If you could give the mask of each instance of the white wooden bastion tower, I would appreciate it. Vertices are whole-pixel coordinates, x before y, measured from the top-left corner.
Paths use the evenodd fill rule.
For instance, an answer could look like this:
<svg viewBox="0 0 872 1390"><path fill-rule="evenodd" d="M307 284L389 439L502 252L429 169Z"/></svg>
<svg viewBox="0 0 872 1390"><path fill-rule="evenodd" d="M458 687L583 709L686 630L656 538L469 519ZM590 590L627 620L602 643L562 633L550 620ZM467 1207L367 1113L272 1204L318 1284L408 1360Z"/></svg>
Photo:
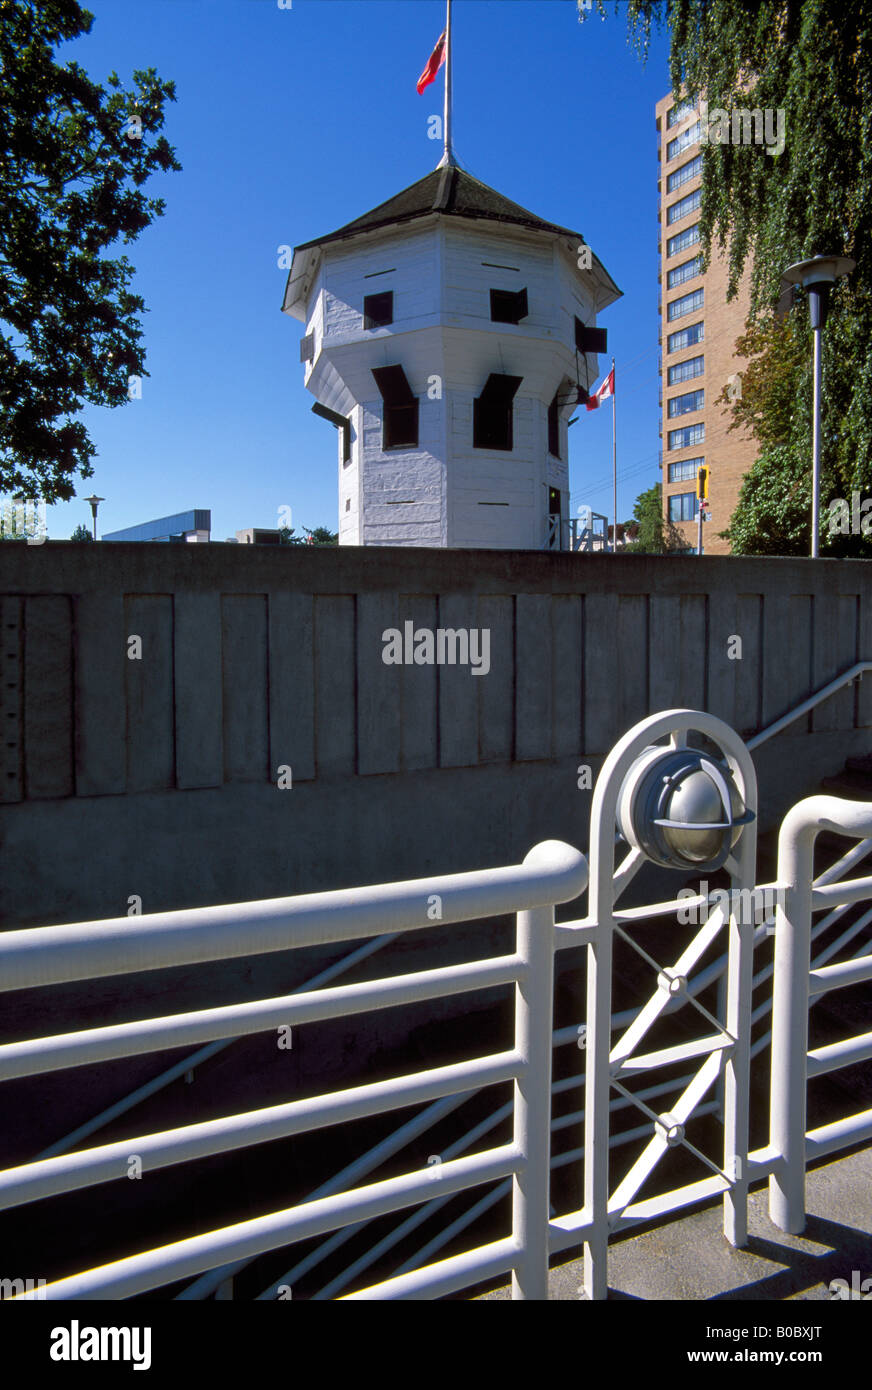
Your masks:
<svg viewBox="0 0 872 1390"><path fill-rule="evenodd" d="M598 374L597 351L605 351L605 335L596 330L597 314L622 293L578 232L544 221L463 171L450 156L437 169L382 204L336 231L295 248L282 309L306 325L301 347L306 386L317 399L313 409L337 427L339 460L339 544L531 549L562 545L569 509L567 426L570 416Z"/></svg>

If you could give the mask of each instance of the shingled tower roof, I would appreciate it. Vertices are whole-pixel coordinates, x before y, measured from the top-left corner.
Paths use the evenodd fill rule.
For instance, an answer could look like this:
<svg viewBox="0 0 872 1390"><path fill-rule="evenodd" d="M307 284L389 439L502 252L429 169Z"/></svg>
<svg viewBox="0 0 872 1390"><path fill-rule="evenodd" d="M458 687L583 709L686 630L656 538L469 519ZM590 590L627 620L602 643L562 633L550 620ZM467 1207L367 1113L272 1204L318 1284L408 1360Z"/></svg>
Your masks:
<svg viewBox="0 0 872 1390"><path fill-rule="evenodd" d="M406 222L435 213L488 220L571 237L582 240L581 234L538 217L455 165L448 165L434 170L401 192L330 234L300 245L296 250L305 250L367 231Z"/></svg>

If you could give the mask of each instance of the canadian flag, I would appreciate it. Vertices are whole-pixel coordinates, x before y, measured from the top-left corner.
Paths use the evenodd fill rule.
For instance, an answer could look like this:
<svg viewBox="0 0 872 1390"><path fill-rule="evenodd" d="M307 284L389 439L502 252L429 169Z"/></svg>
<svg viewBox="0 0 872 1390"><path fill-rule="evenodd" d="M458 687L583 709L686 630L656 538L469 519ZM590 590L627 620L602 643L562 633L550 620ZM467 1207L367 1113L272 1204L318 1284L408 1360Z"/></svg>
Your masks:
<svg viewBox="0 0 872 1390"><path fill-rule="evenodd" d="M443 31L417 83L417 94L422 94L426 87L433 82L439 69L445 60L446 32Z"/></svg>
<svg viewBox="0 0 872 1390"><path fill-rule="evenodd" d="M613 367L608 376L594 394L590 397L586 403L586 409L590 411L598 408L602 401L615 395L615 369Z"/></svg>

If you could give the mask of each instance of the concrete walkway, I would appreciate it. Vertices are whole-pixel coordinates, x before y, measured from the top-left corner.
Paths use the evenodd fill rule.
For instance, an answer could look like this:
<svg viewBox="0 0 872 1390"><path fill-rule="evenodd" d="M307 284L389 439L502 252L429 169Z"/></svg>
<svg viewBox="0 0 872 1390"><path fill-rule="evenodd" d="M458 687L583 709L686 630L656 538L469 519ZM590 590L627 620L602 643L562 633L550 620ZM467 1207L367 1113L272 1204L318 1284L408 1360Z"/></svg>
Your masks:
<svg viewBox="0 0 872 1390"><path fill-rule="evenodd" d="M752 1192L749 1202L749 1242L745 1250L734 1250L722 1236L722 1203L612 1243L609 1253L610 1297L643 1300L833 1300L828 1284L837 1277L852 1285L852 1271L859 1272L855 1284L872 1277L872 1147L818 1167L807 1175L807 1225L801 1237L781 1233L768 1219L768 1187ZM582 1275L581 1261L573 1260L551 1269L549 1299L578 1301ZM485 1299L508 1299L509 1286L479 1296ZM872 1282L864 1292L872 1297Z"/></svg>

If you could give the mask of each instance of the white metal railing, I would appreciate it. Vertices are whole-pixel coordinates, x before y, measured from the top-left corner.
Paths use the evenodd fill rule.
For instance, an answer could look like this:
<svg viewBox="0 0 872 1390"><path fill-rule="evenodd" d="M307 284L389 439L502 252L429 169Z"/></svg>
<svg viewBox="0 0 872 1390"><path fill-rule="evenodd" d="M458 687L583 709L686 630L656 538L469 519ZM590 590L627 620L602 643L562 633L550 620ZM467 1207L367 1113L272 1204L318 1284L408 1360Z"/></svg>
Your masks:
<svg viewBox="0 0 872 1390"><path fill-rule="evenodd" d="M808 1052L808 1008L810 995L872 980L872 954L809 971L812 908L829 904L835 895L839 903L872 897L872 877L849 884L815 888L811 882L815 840L822 830L859 839L872 835L872 804L816 795L801 802L788 813L780 831L778 877L786 891L786 903L777 916L773 999L772 1090L770 1121L770 1150L775 1162L770 1178L770 1216L781 1229L794 1233L802 1232L805 1222L805 1171L807 1159L833 1152L850 1144L872 1138L872 1108L806 1134L807 1079L872 1057L872 1032Z"/></svg>
<svg viewBox="0 0 872 1390"><path fill-rule="evenodd" d="M192 1082L195 1070L237 1040L231 1036L209 1043L118 1100L51 1145L38 1156L45 1159L67 1151L182 1076ZM370 1174L389 1155L400 1150L413 1133L422 1133L442 1117L444 1107L457 1108L465 1097L450 1097L429 1107L410 1125L402 1127L310 1195L318 1197L340 1190L342 1183ZM800 704L748 740L746 746L751 752L849 684L857 682L872 668L872 662L858 662L818 690ZM389 933L365 941L363 945L327 967L294 992L317 988L346 973L394 939ZM179 1298L205 1298L249 1261L245 1261L206 1272ZM851 940L872 918L872 910L853 922L846 933L828 946L815 964L822 964ZM824 884L829 877L838 878L872 849L872 840L865 840L817 882ZM698 976L690 991L698 994L712 979L718 979L722 991L727 957L723 955ZM848 905L839 906L812 930L813 939L843 915ZM326 1253L345 1241L358 1226L341 1230L323 1247ZM576 1042L572 1029L554 1032L554 1046ZM771 998L768 994L752 1015L752 1025L771 1010ZM582 548L577 536L581 523L575 518L570 523L570 549ZM766 982L774 968L768 964L753 978L754 989ZM613 1018L612 1028L628 1024L637 1014L633 1009ZM771 1034L767 1031L751 1046L752 1057L769 1044ZM435 1210L435 1203L428 1203L410 1220L420 1220L422 1213ZM619 1096L612 1099L611 1107L617 1111L627 1103ZM763 932L758 928L753 944L758 945ZM643 909L645 917L654 914L655 907ZM810 1000L811 1008L821 996L818 992ZM309 1255L306 1268L318 1261ZM291 1284L290 1274L283 1282Z"/></svg>
<svg viewBox="0 0 872 1390"><path fill-rule="evenodd" d="M54 1282L38 1290L41 1298L124 1298L212 1268L432 1198L509 1177L513 1187L512 1233L501 1241L414 1276L427 1282L431 1296L510 1269L519 1297L543 1297L546 1282L554 904L576 898L587 885L587 860L576 850L553 840L537 846L518 866L345 891L75 925L8 932L0 936L0 989L10 990L331 942L432 927L434 906L443 925L512 913L518 914L515 954L374 981L0 1046L0 1080L179 1045L362 1012L498 985L515 984L515 1046L508 1051L368 1085L40 1160L0 1172L0 1209L126 1176L132 1151L149 1170L507 1081L514 1082L514 1136L512 1142L400 1177L310 1200L286 1211L221 1228Z"/></svg>
<svg viewBox="0 0 872 1390"><path fill-rule="evenodd" d="M872 1057L872 1034L806 1054L795 1020L825 991L872 978L872 956L826 964L872 917L870 909L810 963L810 942L855 904L872 898L872 877L839 882L872 849L872 806L823 796L799 804L784 822L777 883L787 896L776 922L772 1135L766 1149L747 1153L748 1067L769 1036L751 1042L751 1025L768 1011L768 1000L752 1011L750 997L774 967L753 974L753 949L767 934L766 922L737 922L717 906L674 964L662 969L627 932L704 898L620 908L617 901L646 860L637 849L616 860L615 809L624 774L641 749L666 735L680 749L693 729L722 743L748 807L755 802L755 777L747 749L723 722L694 711L673 711L641 721L612 751L597 782L591 822L591 892L586 917L555 925L554 904L579 896L588 878L584 856L557 841L535 847L521 866L362 889L0 935L0 990L368 937L356 953L285 997L0 1046L0 1080L423 1000L514 983L517 1029L511 1050L391 1080L78 1152L57 1154L0 1174L0 1209L125 1176L131 1151L153 1169L421 1102L428 1107L293 1208L148 1251L39 1289L40 1298L123 1297L197 1275L181 1298L204 1297L258 1255L309 1237L334 1232L259 1297L311 1270L368 1221L413 1206L401 1223L313 1296L332 1298L459 1192L488 1186L483 1195L404 1262L395 1276L350 1298L433 1298L511 1269L515 1298L547 1298L547 1255L583 1243L587 1296L603 1297L607 1286L607 1246L614 1231L714 1195L724 1195L726 1235L735 1245L745 1243L747 1185L771 1174L774 1220L800 1226L805 1159L872 1136L872 1111L805 1136L805 1076ZM434 926L431 905L438 899L442 924L517 912L518 944L511 955L357 984L317 988L394 933ZM359 1187L352 1186L480 1088L512 1079L515 1096L447 1147L437 1168ZM724 1088L724 1148L708 1179L654 1198L640 1198L640 1189L692 1116L717 1113L723 1101L706 1097L718 1084ZM551 1084L551 1048L576 1042L576 1026L551 1031L554 952L582 944L588 951L585 1073ZM623 935L654 968L657 986L648 1004L613 1015L610 1002L612 941ZM434 1264L431 1257L511 1190L514 1196L510 1235ZM706 1021L707 1034L693 1043L646 1053L640 1046L653 1021L688 1004ZM549 1219L549 1169L584 1163L584 1208ZM856 837L860 843L813 883L813 839L821 827ZM610 1191L608 1153L644 1136L649 1145L614 1190ZM747 826L728 867L737 883L754 883L754 827ZM585 1107L551 1120L551 1096L584 1084ZM633 1090L634 1079L685 1060L694 1064L689 1074ZM585 1144L551 1158L550 1134L584 1125ZM466 1151L512 1116L512 1141L469 1156ZM632 1106L645 1121L634 1129L611 1133L611 1116ZM695 966L721 933L727 938L727 954L692 976ZM696 997L721 975L725 980L714 1017ZM681 1088L681 1100L660 1115L649 1104ZM811 928L811 911L826 909L826 916Z"/></svg>

